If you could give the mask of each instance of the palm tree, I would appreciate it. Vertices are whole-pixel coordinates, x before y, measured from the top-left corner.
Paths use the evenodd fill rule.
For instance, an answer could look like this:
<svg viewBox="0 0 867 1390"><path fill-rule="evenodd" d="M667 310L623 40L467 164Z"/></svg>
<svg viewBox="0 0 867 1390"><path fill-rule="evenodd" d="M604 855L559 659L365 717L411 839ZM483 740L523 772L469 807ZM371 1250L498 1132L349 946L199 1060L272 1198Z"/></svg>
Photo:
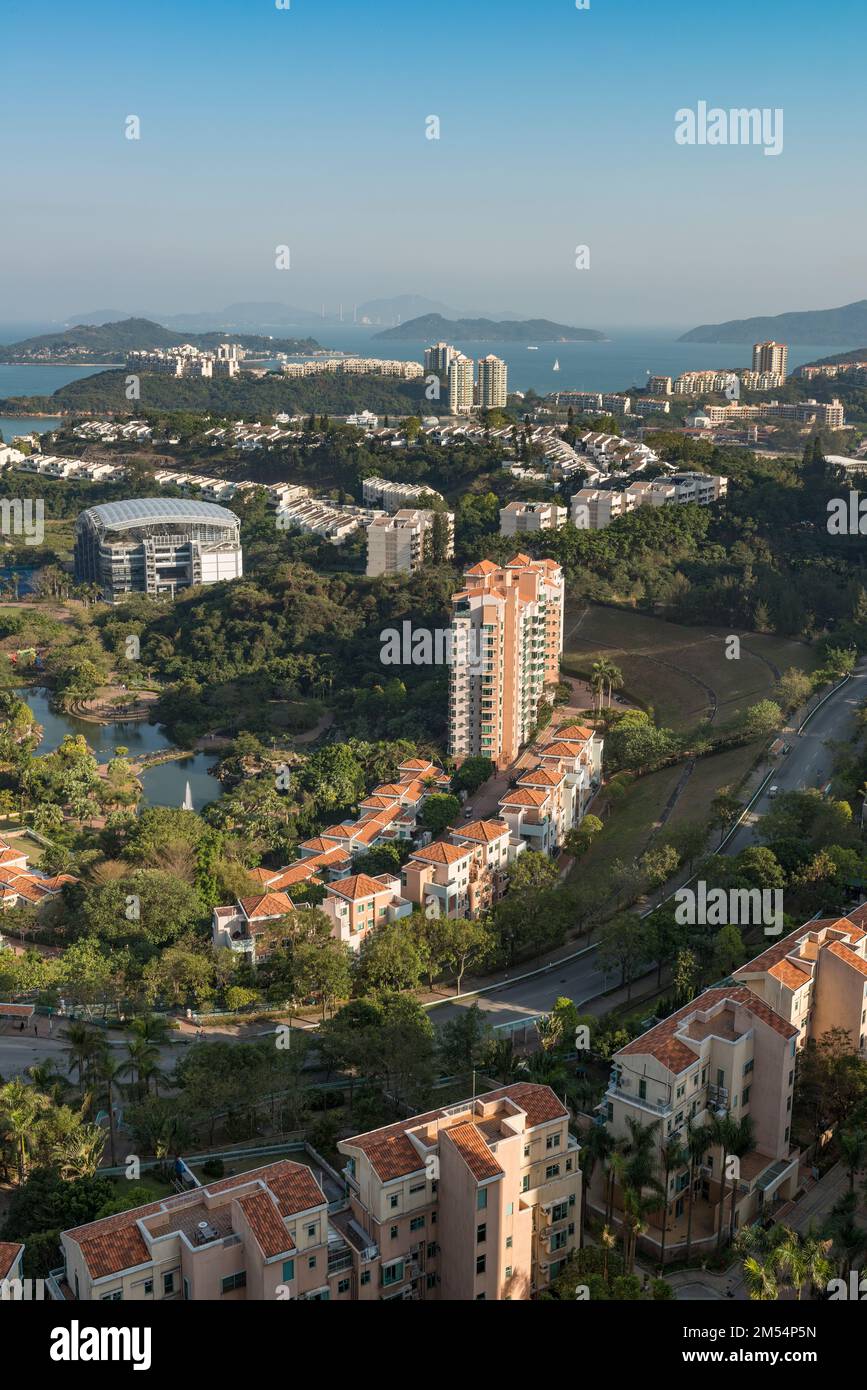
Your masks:
<svg viewBox="0 0 867 1390"><path fill-rule="evenodd" d="M93 1070L96 1059L105 1049L105 1038L84 1023L72 1021L64 1031L71 1044L67 1052L69 1071L77 1067L78 1071L79 1086L83 1089Z"/></svg>
<svg viewBox="0 0 867 1390"><path fill-rule="evenodd" d="M603 1251L602 1274L603 1280L607 1285L608 1279L608 1268L610 1252L615 1248L616 1242L616 1236L606 1224L602 1230L600 1237L600 1245Z"/></svg>
<svg viewBox="0 0 867 1390"><path fill-rule="evenodd" d="M847 1192L833 1207L828 1217L824 1233L832 1240L832 1251L837 1258L843 1275L848 1276L851 1270L867 1249L867 1234L856 1224L857 1200L855 1192Z"/></svg>
<svg viewBox="0 0 867 1390"><path fill-rule="evenodd" d="M740 1160L754 1147L754 1126L750 1116L744 1116L739 1122L735 1122L734 1130L729 1148L729 1154ZM729 1240L734 1240L737 1179L733 1177L732 1182L729 1233Z"/></svg>
<svg viewBox="0 0 867 1390"><path fill-rule="evenodd" d="M134 1036L127 1044L128 1057L121 1067L121 1072L134 1078L134 1092L140 1100L149 1090L149 1079L157 1069L158 1053L156 1048L142 1037Z"/></svg>
<svg viewBox="0 0 867 1390"><path fill-rule="evenodd" d="M818 1239L810 1228L805 1239L795 1231L785 1227L784 1237L774 1251L776 1267L788 1280L792 1287L797 1288L797 1298L801 1301L803 1285L809 1281L811 1292L813 1286L824 1288L830 1277L832 1269L831 1263L827 1257L832 1241Z"/></svg>
<svg viewBox="0 0 867 1390"><path fill-rule="evenodd" d="M19 1185L25 1181L28 1156L36 1137L37 1122L40 1112L47 1108L47 1099L33 1087L27 1085L19 1079L14 1079L0 1088L0 1133L15 1152Z"/></svg>
<svg viewBox="0 0 867 1390"><path fill-rule="evenodd" d="M685 1165L689 1160L689 1151L677 1134L673 1134L663 1143L661 1151L661 1165L663 1172L663 1182L664 1194L662 1208L662 1229L660 1267L664 1269L667 1226L668 1198L670 1176Z"/></svg>
<svg viewBox="0 0 867 1390"><path fill-rule="evenodd" d="M858 1128L841 1131L838 1137L839 1148L842 1160L847 1170L849 1179L849 1191L854 1192L856 1174L867 1165L867 1130Z"/></svg>
<svg viewBox="0 0 867 1390"><path fill-rule="evenodd" d="M94 1176L102 1160L105 1144L105 1134L101 1127L95 1124L81 1124L74 1133L55 1146L53 1155L60 1177L65 1181Z"/></svg>
<svg viewBox="0 0 867 1390"><path fill-rule="evenodd" d="M697 1167L703 1162L709 1143L708 1127L704 1126L692 1126L688 1128L687 1139L687 1146L689 1157L689 1175L688 1208L686 1249L685 1259L688 1265L691 1252L695 1172Z"/></svg>
<svg viewBox="0 0 867 1390"><path fill-rule="evenodd" d="M594 707L597 713L601 713L603 696L606 682L604 664L601 660L592 664L591 673L590 685L594 695Z"/></svg>
<svg viewBox="0 0 867 1390"><path fill-rule="evenodd" d="M730 1145L737 1142L737 1125L727 1111L713 1116L708 1129L710 1142L721 1149L721 1163L717 1242L717 1252L721 1251L724 1219L728 1157Z"/></svg>
<svg viewBox="0 0 867 1390"><path fill-rule="evenodd" d="M650 1185L653 1190L647 1194L630 1187L625 1188L623 1217L624 1231L624 1274L632 1274L634 1267L638 1237L646 1228L648 1214L658 1208L661 1191L661 1185L654 1180Z"/></svg>
<svg viewBox="0 0 867 1390"><path fill-rule="evenodd" d="M761 1301L771 1301L778 1299L778 1287L775 1264L771 1261L763 1261L751 1254L743 1261L743 1272L750 1299Z"/></svg>
<svg viewBox="0 0 867 1390"><path fill-rule="evenodd" d="M119 1083L119 1077L124 1069L123 1064L116 1059L107 1051L99 1060L97 1070L97 1081L103 1086L106 1099L108 1115L110 1140L110 1151L112 1167L116 1162L114 1101Z"/></svg>
<svg viewBox="0 0 867 1390"><path fill-rule="evenodd" d="M582 1206L580 1231L586 1229L587 1194L597 1162L601 1162L604 1167L615 1147L615 1141L605 1125L594 1125L587 1136L581 1152L583 1182L582 1183Z"/></svg>

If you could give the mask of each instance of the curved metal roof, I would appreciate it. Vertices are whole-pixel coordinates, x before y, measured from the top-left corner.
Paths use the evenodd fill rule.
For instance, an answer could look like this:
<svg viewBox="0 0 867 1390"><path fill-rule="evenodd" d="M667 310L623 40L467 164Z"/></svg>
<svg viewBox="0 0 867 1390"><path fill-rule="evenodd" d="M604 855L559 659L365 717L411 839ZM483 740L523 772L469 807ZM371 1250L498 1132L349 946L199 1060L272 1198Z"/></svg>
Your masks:
<svg viewBox="0 0 867 1390"><path fill-rule="evenodd" d="M102 504L89 508L84 514L107 529L124 529L138 525L179 522L211 522L211 524L238 527L239 518L227 509L214 503L182 499L158 498L133 499Z"/></svg>

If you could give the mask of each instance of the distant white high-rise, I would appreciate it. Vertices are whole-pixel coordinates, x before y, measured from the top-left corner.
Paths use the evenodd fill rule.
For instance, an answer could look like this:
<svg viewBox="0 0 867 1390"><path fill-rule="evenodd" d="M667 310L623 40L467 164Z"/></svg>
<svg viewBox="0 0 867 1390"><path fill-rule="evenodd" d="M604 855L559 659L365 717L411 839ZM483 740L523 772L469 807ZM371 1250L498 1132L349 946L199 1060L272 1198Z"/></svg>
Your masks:
<svg viewBox="0 0 867 1390"><path fill-rule="evenodd" d="M449 368L449 412L454 415L472 411L474 404L474 372L472 359L457 353L452 359Z"/></svg>
<svg viewBox="0 0 867 1390"><path fill-rule="evenodd" d="M507 367L504 361L492 354L478 360L478 402L481 409L495 409L505 407L507 399Z"/></svg>
<svg viewBox="0 0 867 1390"><path fill-rule="evenodd" d="M774 341L766 341L754 345L752 367L754 372L766 372L775 374L785 378L787 372L788 346Z"/></svg>
<svg viewBox="0 0 867 1390"><path fill-rule="evenodd" d="M441 341L426 348L424 356L424 369L426 374L432 373L445 376L448 372L453 358L458 355L458 350L450 344Z"/></svg>

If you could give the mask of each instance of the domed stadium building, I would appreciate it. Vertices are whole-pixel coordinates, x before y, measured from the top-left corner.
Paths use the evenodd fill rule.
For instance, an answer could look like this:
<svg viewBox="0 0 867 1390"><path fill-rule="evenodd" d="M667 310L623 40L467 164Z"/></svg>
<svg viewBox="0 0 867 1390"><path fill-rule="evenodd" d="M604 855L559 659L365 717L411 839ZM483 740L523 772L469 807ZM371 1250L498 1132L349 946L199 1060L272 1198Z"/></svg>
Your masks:
<svg viewBox="0 0 867 1390"><path fill-rule="evenodd" d="M216 504L182 499L147 498L100 504L81 513L75 525L74 569L76 582L99 584L107 601L115 603L131 592L173 596L177 591L191 586L241 578L243 572L239 520L232 512Z"/></svg>

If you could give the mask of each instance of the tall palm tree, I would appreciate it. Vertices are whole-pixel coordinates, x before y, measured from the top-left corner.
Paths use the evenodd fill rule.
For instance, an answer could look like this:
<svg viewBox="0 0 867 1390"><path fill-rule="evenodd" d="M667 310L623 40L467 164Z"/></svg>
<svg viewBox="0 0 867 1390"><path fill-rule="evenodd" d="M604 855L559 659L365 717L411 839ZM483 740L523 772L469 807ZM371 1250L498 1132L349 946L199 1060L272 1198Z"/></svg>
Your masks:
<svg viewBox="0 0 867 1390"><path fill-rule="evenodd" d="M124 1065L107 1051L99 1060L97 1070L97 1082L103 1090L105 1095L108 1114L110 1143L110 1151L112 1167L116 1164L116 1132L114 1110L114 1102L120 1082L120 1076L124 1070Z"/></svg>
<svg viewBox="0 0 867 1390"><path fill-rule="evenodd" d="M0 1132L15 1154L19 1185L25 1181L28 1157L37 1136L37 1124L40 1112L47 1108L48 1100L33 1087L16 1078L0 1088Z"/></svg>
<svg viewBox="0 0 867 1390"><path fill-rule="evenodd" d="M709 1126L709 1137L711 1142L721 1150L720 1186L717 1241L717 1253L721 1250L724 1219L728 1159L730 1144L737 1142L737 1125L727 1111L713 1116Z"/></svg>
<svg viewBox="0 0 867 1390"><path fill-rule="evenodd" d="M832 1266L828 1256L832 1241L818 1239L810 1229L805 1239L797 1232L786 1227L784 1237L774 1251L774 1258L777 1269L797 1291L797 1297L800 1302L804 1284L809 1282L811 1290L813 1286L824 1288L832 1272Z"/></svg>
<svg viewBox="0 0 867 1390"><path fill-rule="evenodd" d="M667 1229L668 1196L670 1178L672 1173L677 1171L689 1162L689 1151L678 1134L673 1134L663 1143L661 1151L661 1166L663 1174L662 1232L660 1260L660 1267L664 1269Z"/></svg>
<svg viewBox="0 0 867 1390"><path fill-rule="evenodd" d="M139 1100L149 1091L149 1079L158 1067L158 1053L155 1046L140 1036L133 1036L127 1044L127 1058L121 1067L121 1073L134 1078L134 1092Z"/></svg>
<svg viewBox="0 0 867 1390"><path fill-rule="evenodd" d="M83 1088L92 1075L97 1057L105 1050L106 1043L104 1037L83 1023L74 1021L67 1026L65 1033L70 1043L67 1053L69 1069L77 1068L80 1088Z"/></svg>
<svg viewBox="0 0 867 1390"><path fill-rule="evenodd" d="M867 1250L867 1234L856 1224L857 1200L855 1192L847 1192L833 1207L827 1219L825 1233L832 1241L832 1253L837 1257L841 1271L847 1277L855 1264Z"/></svg>
<svg viewBox="0 0 867 1390"><path fill-rule="evenodd" d="M691 1253L695 1175L697 1167L703 1162L710 1141L707 1126L692 1126L688 1128L687 1139L687 1146L689 1157L689 1176L687 1233L685 1258L688 1265Z"/></svg>
<svg viewBox="0 0 867 1390"><path fill-rule="evenodd" d="M744 1116L739 1122L735 1122L735 1126L729 1148L729 1154L740 1160L754 1147L754 1129L753 1122L750 1116ZM729 1233L730 1242L734 1238L737 1179L732 1179Z"/></svg>
<svg viewBox="0 0 867 1390"><path fill-rule="evenodd" d="M778 1289L777 1272L773 1260L762 1260L756 1256L750 1255L743 1261L743 1272L750 1299L762 1301L772 1301L778 1299Z"/></svg>
<svg viewBox="0 0 867 1390"><path fill-rule="evenodd" d="M594 1125L587 1136L581 1152L583 1181L582 1190L581 1230L586 1229L587 1201L588 1190L597 1163L606 1164L615 1147L615 1141L605 1125Z"/></svg>
<svg viewBox="0 0 867 1390"><path fill-rule="evenodd" d="M841 1130L838 1137L838 1142L842 1160L848 1172L849 1186L849 1191L854 1192L856 1174L867 1165L867 1130L859 1128Z"/></svg>

